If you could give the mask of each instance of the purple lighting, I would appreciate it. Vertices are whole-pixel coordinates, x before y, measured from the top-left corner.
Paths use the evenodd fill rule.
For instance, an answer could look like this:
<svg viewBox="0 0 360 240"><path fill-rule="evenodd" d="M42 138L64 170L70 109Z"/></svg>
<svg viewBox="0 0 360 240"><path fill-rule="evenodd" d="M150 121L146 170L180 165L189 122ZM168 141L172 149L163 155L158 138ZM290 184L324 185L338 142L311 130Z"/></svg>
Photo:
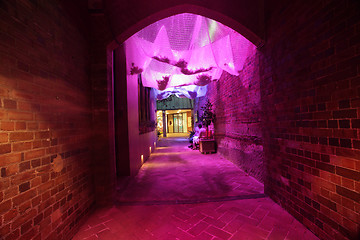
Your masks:
<svg viewBox="0 0 360 240"><path fill-rule="evenodd" d="M207 84L220 78L223 70L233 75L238 75L242 69L248 52L252 50L255 46L240 34L228 27L216 21L197 15L186 13L177 15L163 19L148 26L131 37L125 42L128 74L142 74L143 85L147 87L151 87L158 90L158 99L162 99L172 94L182 97L192 98L204 96L206 94Z"/></svg>

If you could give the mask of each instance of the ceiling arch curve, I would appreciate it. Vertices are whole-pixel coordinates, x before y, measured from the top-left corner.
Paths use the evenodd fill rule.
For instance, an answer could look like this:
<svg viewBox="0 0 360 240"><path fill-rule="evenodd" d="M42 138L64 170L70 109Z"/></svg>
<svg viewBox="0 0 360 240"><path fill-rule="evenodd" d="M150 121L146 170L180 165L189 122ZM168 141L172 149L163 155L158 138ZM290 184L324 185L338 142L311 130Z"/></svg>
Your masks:
<svg viewBox="0 0 360 240"><path fill-rule="evenodd" d="M191 0L184 4L177 4L176 1L167 1L157 0L151 1L137 0L133 1L115 0L104 0L104 7L105 13L109 21L113 36L117 42L123 42L137 32L149 25L159 20L181 13L191 13L203 16L217 21L233 29L245 37L257 47L262 46L264 41L264 27L263 6L263 0L256 0L252 1L242 0L234 1L230 0L216 1L199 1Z"/></svg>

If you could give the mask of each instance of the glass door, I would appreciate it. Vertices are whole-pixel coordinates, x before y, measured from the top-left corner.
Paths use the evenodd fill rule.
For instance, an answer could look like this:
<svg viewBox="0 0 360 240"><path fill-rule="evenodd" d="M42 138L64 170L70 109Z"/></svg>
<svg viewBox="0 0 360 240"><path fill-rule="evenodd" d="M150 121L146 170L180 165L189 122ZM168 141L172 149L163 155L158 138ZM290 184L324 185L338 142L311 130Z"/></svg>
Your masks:
<svg viewBox="0 0 360 240"><path fill-rule="evenodd" d="M174 122L174 133L182 133L183 131L183 118L182 114L174 114L173 118Z"/></svg>

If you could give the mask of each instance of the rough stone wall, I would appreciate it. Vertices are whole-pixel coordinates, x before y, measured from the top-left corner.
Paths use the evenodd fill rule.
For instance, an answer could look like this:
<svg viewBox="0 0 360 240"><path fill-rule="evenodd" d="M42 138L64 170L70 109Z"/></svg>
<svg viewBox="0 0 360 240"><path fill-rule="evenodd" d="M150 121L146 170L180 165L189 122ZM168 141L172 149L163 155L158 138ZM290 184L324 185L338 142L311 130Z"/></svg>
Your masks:
<svg viewBox="0 0 360 240"><path fill-rule="evenodd" d="M89 49L86 22L86 8L80 2L64 5L65 1L10 1L0 1L0 167L1 171L0 184L0 239L70 239L82 219L88 212L94 202L93 187L90 168L91 158L89 143L92 139L90 91L89 76ZM67 11L72 9L76 14Z"/></svg>
<svg viewBox="0 0 360 240"><path fill-rule="evenodd" d="M201 108L205 103L208 98L213 105L213 111L217 117L214 125L214 129L218 152L234 163L245 171L250 175L262 182L264 181L265 174L262 138L260 82L259 71L259 56L254 46L249 49L244 67L239 76L232 76L224 71L220 79L209 84L207 96L195 100L195 111L199 111L199 115L202 115Z"/></svg>
<svg viewBox="0 0 360 240"><path fill-rule="evenodd" d="M260 72L264 123L264 148L268 173L265 183L265 190L268 195L314 232L322 239L359 239L360 235L360 113L360 7L358 1L339 1L314 1L310 2L298 1L270 1L266 8L267 20L267 42L261 50Z"/></svg>

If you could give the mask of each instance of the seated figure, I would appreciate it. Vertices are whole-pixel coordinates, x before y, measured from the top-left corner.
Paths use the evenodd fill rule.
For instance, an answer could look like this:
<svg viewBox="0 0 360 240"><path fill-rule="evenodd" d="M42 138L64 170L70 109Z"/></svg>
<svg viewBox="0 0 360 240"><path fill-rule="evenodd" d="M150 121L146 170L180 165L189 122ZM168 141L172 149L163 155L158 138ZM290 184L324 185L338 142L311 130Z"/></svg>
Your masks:
<svg viewBox="0 0 360 240"><path fill-rule="evenodd" d="M199 123L198 127L195 128L195 133L193 137L193 149L196 149L196 144L200 144L199 143L200 138L202 138L206 137L206 129L200 124Z"/></svg>

